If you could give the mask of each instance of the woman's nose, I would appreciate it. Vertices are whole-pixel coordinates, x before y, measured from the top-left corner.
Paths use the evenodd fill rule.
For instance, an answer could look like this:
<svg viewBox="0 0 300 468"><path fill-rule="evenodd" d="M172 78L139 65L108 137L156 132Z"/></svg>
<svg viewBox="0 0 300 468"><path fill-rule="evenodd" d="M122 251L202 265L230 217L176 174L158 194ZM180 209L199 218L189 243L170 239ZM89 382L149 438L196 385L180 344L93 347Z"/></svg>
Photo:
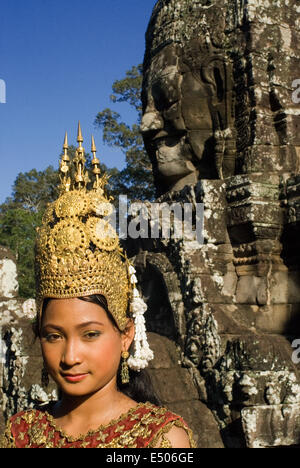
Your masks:
<svg viewBox="0 0 300 468"><path fill-rule="evenodd" d="M160 130L164 128L164 122L162 118L159 113L155 110L147 110L146 108L146 111L142 118L142 120L140 126L140 130L143 134L148 132Z"/></svg>
<svg viewBox="0 0 300 468"><path fill-rule="evenodd" d="M81 359L79 355L79 350L78 345L75 340L66 340L65 345L61 359L62 363L66 366L70 367L81 362Z"/></svg>

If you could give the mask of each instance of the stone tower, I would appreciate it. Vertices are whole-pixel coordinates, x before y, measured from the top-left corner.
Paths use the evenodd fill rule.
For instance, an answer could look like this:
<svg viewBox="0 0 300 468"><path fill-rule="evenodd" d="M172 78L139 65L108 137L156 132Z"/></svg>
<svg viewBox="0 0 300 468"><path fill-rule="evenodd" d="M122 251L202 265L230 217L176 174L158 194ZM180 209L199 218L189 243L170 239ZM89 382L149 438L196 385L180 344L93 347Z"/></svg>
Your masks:
<svg viewBox="0 0 300 468"><path fill-rule="evenodd" d="M297 0L256 1L252 0L159 0L154 8L147 32L144 65L142 134L153 166L158 202L204 204L204 241L201 246L191 237L143 240L130 246L132 256L138 267L145 297L148 301L150 330L175 340L181 353L181 367L188 370L198 393L198 400L210 410L218 424L218 432L210 432L210 444L214 447L220 434L225 447L295 445L299 443L299 378L297 362L292 345L300 332L299 231L299 205L300 105L295 98L295 84L300 76L300 12ZM200 407L193 413L198 420L199 446L207 443L201 439L201 427L205 425L205 414Z"/></svg>

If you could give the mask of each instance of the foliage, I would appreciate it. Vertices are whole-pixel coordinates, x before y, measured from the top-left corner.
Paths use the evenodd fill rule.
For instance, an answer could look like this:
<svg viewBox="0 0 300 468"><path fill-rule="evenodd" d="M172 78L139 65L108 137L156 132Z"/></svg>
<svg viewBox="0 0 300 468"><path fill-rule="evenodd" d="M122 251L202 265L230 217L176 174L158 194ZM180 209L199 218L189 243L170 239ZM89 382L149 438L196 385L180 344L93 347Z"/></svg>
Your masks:
<svg viewBox="0 0 300 468"><path fill-rule="evenodd" d="M141 120L142 110L141 97L142 75L142 66L140 65L126 72L126 77L120 80L114 82L112 87L113 93L110 98L113 103L127 103L133 108L136 114L136 123L129 125L123 122L119 113L107 108L98 113L95 120L95 125L103 130L103 142L113 147L121 148L126 157L126 166L119 174L116 183L117 190L120 194L127 195L130 200L153 200L155 196L155 192L151 164L147 154L144 148L143 140L139 130L139 124Z"/></svg>
<svg viewBox="0 0 300 468"><path fill-rule="evenodd" d="M23 208L7 207L3 208L2 204L0 219L0 244L8 247L15 253L18 267L19 294L23 297L32 297L35 287L35 283L33 271L34 261L34 243L36 228L41 223L41 211L35 211Z"/></svg>

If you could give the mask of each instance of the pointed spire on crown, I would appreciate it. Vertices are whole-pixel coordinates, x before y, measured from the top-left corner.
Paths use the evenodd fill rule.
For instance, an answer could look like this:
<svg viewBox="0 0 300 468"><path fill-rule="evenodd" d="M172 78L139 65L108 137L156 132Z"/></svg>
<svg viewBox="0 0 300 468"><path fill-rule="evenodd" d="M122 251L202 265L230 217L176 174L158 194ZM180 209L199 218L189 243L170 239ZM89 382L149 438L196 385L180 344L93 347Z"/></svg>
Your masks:
<svg viewBox="0 0 300 468"><path fill-rule="evenodd" d="M68 145L67 132L66 132L63 146L63 150L64 152L61 158L60 165L60 172L61 172L60 176L61 184L60 188L62 192L67 192L70 190L71 184L70 173L69 175L70 168L69 166L70 162L70 158L68 154Z"/></svg>
<svg viewBox="0 0 300 468"><path fill-rule="evenodd" d="M78 142L80 147L82 146L81 144L83 141L82 133L80 124L80 120L78 123L77 141Z"/></svg>
<svg viewBox="0 0 300 468"><path fill-rule="evenodd" d="M93 154L93 158L91 162L92 164L93 170L92 168L93 173L95 176L95 181L93 185L93 188L96 190L100 188L100 172L101 174L100 166L100 162L98 158L96 156L96 147L93 135L92 136L91 151Z"/></svg>
<svg viewBox="0 0 300 468"><path fill-rule="evenodd" d="M67 133L66 131L65 136L63 148L64 150L66 149L67 151L68 147L68 140Z"/></svg>
<svg viewBox="0 0 300 468"><path fill-rule="evenodd" d="M78 128L77 141L79 145L77 149L76 150L76 154L73 160L75 167L75 188L79 190L85 188L86 184L88 181L88 176L84 169L85 169L85 161L86 163L85 155L85 151L82 145L83 139L81 129L80 122L78 122Z"/></svg>
<svg viewBox="0 0 300 468"><path fill-rule="evenodd" d="M95 144L94 137L92 134L91 141L92 139L91 147L91 151L93 154L94 158L96 158L95 154L97 150Z"/></svg>

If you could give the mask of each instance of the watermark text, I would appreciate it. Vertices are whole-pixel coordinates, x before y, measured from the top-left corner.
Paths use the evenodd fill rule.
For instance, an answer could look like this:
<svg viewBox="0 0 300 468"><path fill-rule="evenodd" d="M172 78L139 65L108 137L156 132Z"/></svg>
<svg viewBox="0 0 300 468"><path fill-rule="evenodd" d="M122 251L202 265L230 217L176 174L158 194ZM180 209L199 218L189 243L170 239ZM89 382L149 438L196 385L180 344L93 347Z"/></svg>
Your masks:
<svg viewBox="0 0 300 468"><path fill-rule="evenodd" d="M0 79L0 104L5 104L6 102L6 84L4 80L2 79Z"/></svg>
<svg viewBox="0 0 300 468"><path fill-rule="evenodd" d="M299 79L295 79L292 84L292 87L295 88L296 88L292 95L292 99L293 103L298 104L300 103L300 77Z"/></svg>
<svg viewBox="0 0 300 468"><path fill-rule="evenodd" d="M204 203L166 203L134 202L129 204L126 196L124 195L119 197L119 203L118 210L114 209L108 216L104 216L104 220L108 222L113 228L111 231L107 229L107 236L111 232L112 237L116 231L121 239L172 239L176 240L183 239L195 240L200 244L204 243ZM97 208L97 212L105 214L110 209L103 204Z"/></svg>
<svg viewBox="0 0 300 468"><path fill-rule="evenodd" d="M292 354L292 362L295 364L299 364L300 362L300 339L294 339L291 345L294 348L296 348L294 352Z"/></svg>

